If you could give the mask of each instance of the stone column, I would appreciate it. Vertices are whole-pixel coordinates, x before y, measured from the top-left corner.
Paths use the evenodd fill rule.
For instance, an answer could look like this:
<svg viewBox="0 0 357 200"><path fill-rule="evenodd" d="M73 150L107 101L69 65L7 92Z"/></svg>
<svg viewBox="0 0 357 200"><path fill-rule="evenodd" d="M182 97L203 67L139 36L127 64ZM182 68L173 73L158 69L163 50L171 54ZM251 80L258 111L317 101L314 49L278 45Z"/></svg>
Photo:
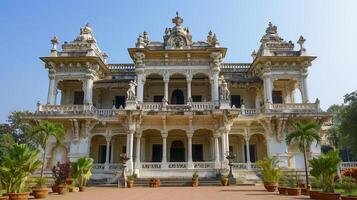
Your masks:
<svg viewBox="0 0 357 200"><path fill-rule="evenodd" d="M169 83L169 78L164 78L164 97L168 102L169 98L169 91L168 93L169 87L168 89Z"/></svg>
<svg viewBox="0 0 357 200"><path fill-rule="evenodd" d="M308 89L307 84L307 75L305 75L301 77L300 82L300 88L302 96L302 103L308 103L309 101Z"/></svg>
<svg viewBox="0 0 357 200"><path fill-rule="evenodd" d="M215 153L215 168L219 168L219 161L220 163L219 154L219 139L218 141L219 136L218 134L214 134L214 143L215 149L214 147Z"/></svg>
<svg viewBox="0 0 357 200"><path fill-rule="evenodd" d="M213 95L213 100L215 105L218 105L219 99L219 85L218 81L219 77L219 71L214 71L213 76L213 87L212 91L213 91L212 97Z"/></svg>
<svg viewBox="0 0 357 200"><path fill-rule="evenodd" d="M214 142L214 137L211 137L210 140L210 159L213 160L214 160L215 156L214 158L215 152L215 142L214 144L215 140Z"/></svg>
<svg viewBox="0 0 357 200"><path fill-rule="evenodd" d="M110 147L111 137L107 136L109 137L106 137L106 155L105 166L105 170L109 170L109 161Z"/></svg>
<svg viewBox="0 0 357 200"><path fill-rule="evenodd" d="M246 135L245 137L246 147L246 152L247 160L246 158L247 162L246 162L247 164L247 169L250 170L251 168L250 152L249 146L250 136Z"/></svg>
<svg viewBox="0 0 357 200"><path fill-rule="evenodd" d="M188 76L186 80L187 82L187 100L188 100L192 97L191 90L192 77L190 77Z"/></svg>
<svg viewBox="0 0 357 200"><path fill-rule="evenodd" d="M190 130L187 132L188 144L188 167L189 169L193 169L194 168L193 164L192 155L192 142L193 132L194 131Z"/></svg>
<svg viewBox="0 0 357 200"><path fill-rule="evenodd" d="M136 165L136 168L138 168L140 164L141 148L141 134L136 134L136 157L135 161Z"/></svg>
<svg viewBox="0 0 357 200"><path fill-rule="evenodd" d="M133 139L134 131L129 131L128 137L129 141L129 151L128 156L131 162L132 160L133 162Z"/></svg>
<svg viewBox="0 0 357 200"><path fill-rule="evenodd" d="M144 83L145 85L144 74L142 73L137 73L137 98L138 102L143 102L144 90Z"/></svg>
<svg viewBox="0 0 357 200"><path fill-rule="evenodd" d="M55 105L57 92L57 86L56 82L55 77L50 75L49 78L49 84L48 93L47 104L51 105Z"/></svg>
<svg viewBox="0 0 357 200"><path fill-rule="evenodd" d="M162 161L162 168L166 168L168 167L167 162L167 140L168 134L167 130L162 130L161 133L163 146Z"/></svg>
<svg viewBox="0 0 357 200"><path fill-rule="evenodd" d="M224 132L221 133L222 150L221 154L222 156L221 160L223 161L226 160L225 156L226 158L227 148L226 133Z"/></svg>
<svg viewBox="0 0 357 200"><path fill-rule="evenodd" d="M145 54L142 52L137 52L133 55L135 66L135 71L137 79L136 78L137 84L137 89L136 94L138 103L139 102L143 102L144 89L145 75L144 76L145 68Z"/></svg>
<svg viewBox="0 0 357 200"><path fill-rule="evenodd" d="M144 136L141 140L141 161L144 161L145 163L146 159L146 153L145 149L146 147L145 142L145 138Z"/></svg>
<svg viewBox="0 0 357 200"><path fill-rule="evenodd" d="M264 85L264 102L272 103L273 102L272 99L272 84L270 76L266 75L263 75Z"/></svg>
<svg viewBox="0 0 357 200"><path fill-rule="evenodd" d="M92 78L88 78L83 82L84 88L83 86L84 94L84 103L88 105L92 105L93 91L93 80Z"/></svg>

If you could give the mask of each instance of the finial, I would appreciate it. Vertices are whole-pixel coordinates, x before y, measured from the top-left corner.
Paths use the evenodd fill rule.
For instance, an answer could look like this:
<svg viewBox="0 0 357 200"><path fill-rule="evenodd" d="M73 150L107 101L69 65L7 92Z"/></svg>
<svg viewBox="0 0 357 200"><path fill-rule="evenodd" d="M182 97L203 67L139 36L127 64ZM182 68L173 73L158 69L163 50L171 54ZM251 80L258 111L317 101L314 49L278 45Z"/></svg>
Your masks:
<svg viewBox="0 0 357 200"><path fill-rule="evenodd" d="M213 34L211 30L208 32L207 41L207 43L210 44L212 44Z"/></svg>
<svg viewBox="0 0 357 200"><path fill-rule="evenodd" d="M270 22L269 21L268 26L266 30L266 34L277 34L277 26L275 26Z"/></svg>
<svg viewBox="0 0 357 200"><path fill-rule="evenodd" d="M302 36L300 36L298 41L297 42L300 46L300 50L301 52L305 52L306 50L303 45L305 44L303 43L307 40Z"/></svg>
<svg viewBox="0 0 357 200"><path fill-rule="evenodd" d="M173 22L176 26L180 26L183 22L183 18L179 16L178 10L176 13L176 17L172 19L172 24Z"/></svg>
<svg viewBox="0 0 357 200"><path fill-rule="evenodd" d="M57 56L57 49L58 39L55 35L52 40L51 38L52 47L51 51L51 55L53 56Z"/></svg>
<svg viewBox="0 0 357 200"><path fill-rule="evenodd" d="M255 50L254 49L251 55L254 61L255 57L256 59L257 54Z"/></svg>
<svg viewBox="0 0 357 200"><path fill-rule="evenodd" d="M215 47L219 47L220 44L217 38L216 34L213 34L212 40L212 44L211 45Z"/></svg>

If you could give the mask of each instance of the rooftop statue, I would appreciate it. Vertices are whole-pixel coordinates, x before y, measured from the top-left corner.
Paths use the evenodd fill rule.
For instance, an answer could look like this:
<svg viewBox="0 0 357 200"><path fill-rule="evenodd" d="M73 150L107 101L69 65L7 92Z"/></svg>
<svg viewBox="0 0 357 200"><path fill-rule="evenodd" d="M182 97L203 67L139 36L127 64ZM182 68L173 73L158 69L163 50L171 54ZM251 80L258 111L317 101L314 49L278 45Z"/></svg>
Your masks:
<svg viewBox="0 0 357 200"><path fill-rule="evenodd" d="M221 100L230 100L230 91L229 91L227 82L223 79L220 85L221 96L220 97Z"/></svg>

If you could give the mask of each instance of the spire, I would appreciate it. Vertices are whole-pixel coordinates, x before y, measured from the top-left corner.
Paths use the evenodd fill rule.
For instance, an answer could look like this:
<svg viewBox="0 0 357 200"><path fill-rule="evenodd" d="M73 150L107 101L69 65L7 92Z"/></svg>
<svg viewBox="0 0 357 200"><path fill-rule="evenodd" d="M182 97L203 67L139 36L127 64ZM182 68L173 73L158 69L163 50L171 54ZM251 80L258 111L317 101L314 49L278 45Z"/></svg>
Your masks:
<svg viewBox="0 0 357 200"><path fill-rule="evenodd" d="M183 22L183 18L179 16L179 12L177 11L176 13L176 17L172 19L172 24L173 22L176 26L180 26Z"/></svg>

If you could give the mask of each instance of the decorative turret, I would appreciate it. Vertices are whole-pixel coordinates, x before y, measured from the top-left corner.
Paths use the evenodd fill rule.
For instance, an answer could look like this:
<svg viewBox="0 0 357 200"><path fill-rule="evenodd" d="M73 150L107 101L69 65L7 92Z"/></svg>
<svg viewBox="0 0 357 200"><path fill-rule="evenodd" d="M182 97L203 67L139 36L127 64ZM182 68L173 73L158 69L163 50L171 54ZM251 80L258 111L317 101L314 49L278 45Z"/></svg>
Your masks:
<svg viewBox="0 0 357 200"><path fill-rule="evenodd" d="M59 42L57 37L55 35L51 41L52 45L51 54L51 56L57 56L57 46Z"/></svg>
<svg viewBox="0 0 357 200"><path fill-rule="evenodd" d="M172 19L172 23L176 24L175 25L174 27L165 29L165 34L163 38L164 39L164 43L165 49L184 49L191 48L192 42L192 36L190 33L189 28L184 28L180 25L183 23L183 18L179 16L179 12L176 12L176 17Z"/></svg>

